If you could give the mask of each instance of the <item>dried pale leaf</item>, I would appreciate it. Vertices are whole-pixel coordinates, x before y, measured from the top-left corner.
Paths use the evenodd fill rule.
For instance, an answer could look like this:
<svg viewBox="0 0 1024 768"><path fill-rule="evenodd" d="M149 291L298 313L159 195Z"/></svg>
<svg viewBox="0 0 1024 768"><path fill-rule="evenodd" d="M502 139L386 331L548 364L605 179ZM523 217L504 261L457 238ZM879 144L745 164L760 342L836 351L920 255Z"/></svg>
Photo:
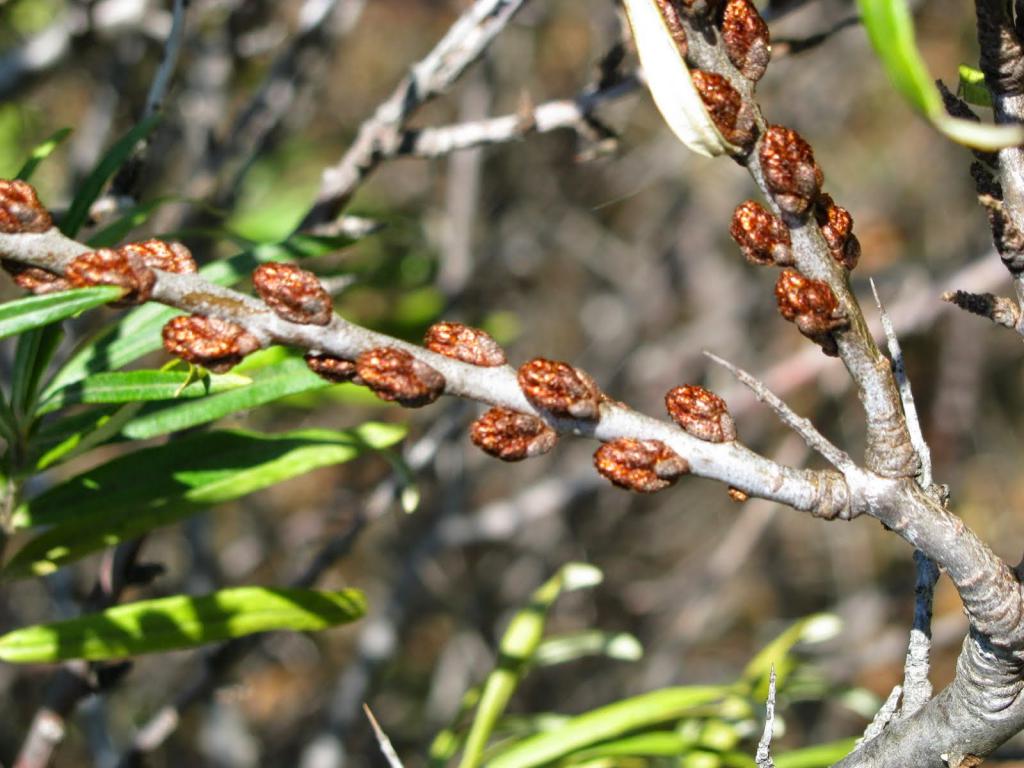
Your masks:
<svg viewBox="0 0 1024 768"><path fill-rule="evenodd" d="M692 82L689 71L654 0L623 0L648 86L656 105L670 128L685 146L697 153L709 157L721 155L738 149L726 141L716 128Z"/></svg>

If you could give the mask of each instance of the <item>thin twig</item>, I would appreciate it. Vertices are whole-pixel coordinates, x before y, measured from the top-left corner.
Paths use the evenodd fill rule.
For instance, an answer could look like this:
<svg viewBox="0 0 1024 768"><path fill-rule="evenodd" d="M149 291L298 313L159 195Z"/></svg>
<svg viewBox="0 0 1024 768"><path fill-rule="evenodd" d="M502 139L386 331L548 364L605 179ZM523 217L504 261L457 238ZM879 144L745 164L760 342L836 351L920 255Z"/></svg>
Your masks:
<svg viewBox="0 0 1024 768"><path fill-rule="evenodd" d="M818 431L810 420L799 416L783 401L773 393L759 380L747 372L709 351L703 353L710 359L728 370L752 391L759 400L765 403L774 411L781 421L795 431L810 447L818 452L838 469L844 470L854 466L854 462L848 454L834 445Z"/></svg>
<svg viewBox="0 0 1024 768"><path fill-rule="evenodd" d="M755 759L758 768L774 768L774 763L770 753L770 749L773 733L775 713L776 685L776 675L774 665L772 665L769 680L769 685L766 706L765 724L762 736L758 744Z"/></svg>
<svg viewBox="0 0 1024 768"><path fill-rule="evenodd" d="M386 760L391 768L404 768L389 739L377 721L368 705L364 702L363 709L372 727L375 737Z"/></svg>
<svg viewBox="0 0 1024 768"><path fill-rule="evenodd" d="M314 204L300 225L303 230L331 220L338 215L360 182L378 166L382 160L397 153L401 146L402 133L407 121L418 108L449 88L471 64L475 62L528 0L476 0L451 27L430 53L413 66L389 97L360 128L356 139L339 163L323 172L321 186Z"/></svg>
<svg viewBox="0 0 1024 768"><path fill-rule="evenodd" d="M902 351L891 320L882 303L875 282L871 278L870 283L877 307L879 311L883 328L886 338L891 361L891 365L898 387L911 442L920 460L921 466L920 483L923 488L930 488L932 484L932 466L930 449L924 438L911 387L906 372Z"/></svg>
<svg viewBox="0 0 1024 768"><path fill-rule="evenodd" d="M917 574L915 589L915 604L914 621L910 636L904 670L903 696L898 718L903 719L914 714L931 699L933 690L929 679L930 663L932 608L934 589L939 576L939 570L933 561L919 551L915 551L914 557Z"/></svg>

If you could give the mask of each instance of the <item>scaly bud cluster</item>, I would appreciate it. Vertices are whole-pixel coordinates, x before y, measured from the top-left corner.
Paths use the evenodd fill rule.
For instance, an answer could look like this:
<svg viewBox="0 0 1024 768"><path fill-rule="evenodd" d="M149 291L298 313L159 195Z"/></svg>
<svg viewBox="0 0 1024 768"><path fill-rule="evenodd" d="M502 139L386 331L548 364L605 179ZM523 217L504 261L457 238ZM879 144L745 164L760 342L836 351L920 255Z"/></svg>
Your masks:
<svg viewBox="0 0 1024 768"><path fill-rule="evenodd" d="M71 284L63 277L38 267L24 265L9 259L3 259L0 263L2 267L12 278L18 287L38 295L42 295L71 289Z"/></svg>
<svg viewBox="0 0 1024 768"><path fill-rule="evenodd" d="M838 356L836 343L830 332L847 326L848 322L831 288L827 283L809 278L794 270L788 269L782 272L778 279L775 290L776 297L781 314L787 320L794 322L804 335L821 345L826 355Z"/></svg>
<svg viewBox="0 0 1024 768"><path fill-rule="evenodd" d="M39 233L49 230L53 225L50 214L39 200L35 190L30 184L20 180L0 180L0 231L6 234Z"/></svg>
<svg viewBox="0 0 1024 768"><path fill-rule="evenodd" d="M494 407L472 423L470 434L472 442L487 453L504 461L515 462L545 454L553 448L557 441L557 434L540 419L533 416L502 408Z"/></svg>
<svg viewBox="0 0 1024 768"><path fill-rule="evenodd" d="M759 151L760 162L766 183L776 203L784 213L800 218L806 215L818 197L824 180L823 172L815 161L811 146L793 130L782 126L772 125L767 129Z"/></svg>
<svg viewBox="0 0 1024 768"><path fill-rule="evenodd" d="M204 367L216 373L223 373L239 363L244 357L261 348L259 340L238 324L213 316L191 315L172 318L162 329L163 345L167 352L190 363Z"/></svg>
<svg viewBox="0 0 1024 768"><path fill-rule="evenodd" d="M307 367L313 372L332 383L343 383L351 381L356 377L356 365L355 361L323 353L311 352L304 356Z"/></svg>
<svg viewBox="0 0 1024 768"><path fill-rule="evenodd" d="M331 297L313 273L288 263L271 262L258 266L252 276L254 288L266 304L279 316L293 323L325 326L330 322L333 312Z"/></svg>
<svg viewBox="0 0 1024 768"><path fill-rule="evenodd" d="M793 259L789 230L780 219L755 201L748 200L736 208L733 214L730 230L730 235L740 248L746 259L751 263L757 265L767 265L788 266L793 264Z"/></svg>
<svg viewBox="0 0 1024 768"><path fill-rule="evenodd" d="M114 306L127 306L143 303L149 300L157 277L152 269L137 255L129 251L104 248L96 251L81 254L71 261L66 270L65 277L72 286L78 288L101 285L109 285L121 287L125 292L122 298L116 302Z"/></svg>
<svg viewBox="0 0 1024 768"><path fill-rule="evenodd" d="M505 353L493 338L484 331L456 322L445 321L434 324L427 331L424 342L425 346L433 352L477 366L488 367L502 366L506 363Z"/></svg>
<svg viewBox="0 0 1024 768"><path fill-rule="evenodd" d="M743 100L740 94L725 77L719 74L694 68L691 72L691 79L714 124L725 140L740 147L749 147L755 139L755 123L752 109Z"/></svg>
<svg viewBox="0 0 1024 768"><path fill-rule="evenodd" d="M382 400L395 402L407 407L422 407L435 401L443 393L446 382L443 375L405 350L391 347L380 347L364 351L356 360L357 381L367 386Z"/></svg>
<svg viewBox="0 0 1024 768"><path fill-rule="evenodd" d="M702 440L718 443L733 441L737 436L734 422L723 399L703 387L696 385L687 385L674 388L667 393L665 400L667 409L672 419L688 433Z"/></svg>
<svg viewBox="0 0 1024 768"><path fill-rule="evenodd" d="M618 486L641 493L652 493L671 486L680 477L689 471L688 463L661 441L620 438L604 444L594 453L594 464L598 472Z"/></svg>
<svg viewBox="0 0 1024 768"><path fill-rule="evenodd" d="M768 27L750 0L729 0L723 12L722 25L722 39L727 56L744 77L756 83L763 75L770 60L770 39Z"/></svg>
<svg viewBox="0 0 1024 768"><path fill-rule="evenodd" d="M835 204L830 195L822 193L815 206L815 217L824 238L834 259L848 270L854 269L859 259L861 250L859 241L853 233L853 219L847 210Z"/></svg>
<svg viewBox="0 0 1024 768"><path fill-rule="evenodd" d="M589 375L565 362L536 358L522 365L518 371L518 382L527 399L536 407L558 417L592 420L599 420L601 393L596 384Z"/></svg>
<svg viewBox="0 0 1024 768"><path fill-rule="evenodd" d="M183 244L179 242L167 242L156 239L150 239L144 241L126 244L117 249L122 255L138 257L149 268L177 274L191 274L197 272L197 265L189 249Z"/></svg>

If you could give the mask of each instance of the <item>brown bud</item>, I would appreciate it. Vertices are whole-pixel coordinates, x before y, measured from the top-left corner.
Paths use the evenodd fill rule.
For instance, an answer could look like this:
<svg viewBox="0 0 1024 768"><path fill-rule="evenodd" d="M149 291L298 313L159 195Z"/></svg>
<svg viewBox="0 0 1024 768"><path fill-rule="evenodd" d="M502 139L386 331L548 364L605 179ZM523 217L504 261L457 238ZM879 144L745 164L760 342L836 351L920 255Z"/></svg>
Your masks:
<svg viewBox="0 0 1024 768"><path fill-rule="evenodd" d="M716 73L695 69L691 73L691 79L717 129L728 142L742 147L750 145L755 137L755 125L752 110L744 103L740 94L725 77Z"/></svg>
<svg viewBox="0 0 1024 768"><path fill-rule="evenodd" d="M536 417L497 407L491 409L472 424L470 434L472 442L487 453L500 459L511 462L539 456L551 450L557 442L557 435L548 425Z"/></svg>
<svg viewBox="0 0 1024 768"><path fill-rule="evenodd" d="M354 361L323 353L309 353L304 356L307 367L316 374L333 383L342 383L352 381L356 375L356 365Z"/></svg>
<svg viewBox="0 0 1024 768"><path fill-rule="evenodd" d="M665 400L667 409L672 419L688 433L703 440L716 443L733 441L737 437L735 424L723 399L699 385L686 385L674 388L667 393Z"/></svg>
<svg viewBox="0 0 1024 768"><path fill-rule="evenodd" d="M223 373L239 363L244 357L260 348L260 341L240 325L217 317L197 315L183 315L171 319L162 329L163 345L167 352L190 363L204 367L216 373Z"/></svg>
<svg viewBox="0 0 1024 768"><path fill-rule="evenodd" d="M725 50L730 60L743 76L752 81L758 81L763 75L770 60L770 40L768 27L750 0L729 0L724 8L722 24L722 37Z"/></svg>
<svg viewBox="0 0 1024 768"><path fill-rule="evenodd" d="M784 318L795 323L800 331L806 336L822 346L824 352L831 356L836 356L838 351L835 341L831 335L832 331L845 327L848 323L833 292L827 283L809 278L794 270L787 269L780 274L775 289L776 298L780 311Z"/></svg>
<svg viewBox="0 0 1024 768"><path fill-rule="evenodd" d="M0 264L5 271L10 274L16 285L37 295L42 295L71 289L70 283L61 276L40 268L23 264L9 259L1 259Z"/></svg>
<svg viewBox="0 0 1024 768"><path fill-rule="evenodd" d="M856 266L860 255L860 243L852 232L853 226L852 217L847 210L835 204L830 195L822 193L815 205L815 217L832 255L838 263L851 270Z"/></svg>
<svg viewBox="0 0 1024 768"><path fill-rule="evenodd" d="M667 28L672 38L676 44L680 56L685 57L688 50L686 33L678 11L672 0L655 0Z"/></svg>
<svg viewBox="0 0 1024 768"><path fill-rule="evenodd" d="M536 358L520 366L518 373L518 382L527 399L535 406L559 417L596 420L601 416L599 407L601 394L596 384L588 374L564 362Z"/></svg>
<svg viewBox="0 0 1024 768"><path fill-rule="evenodd" d="M51 216L39 200L34 188L29 184L20 180L0 180L0 232L9 234L45 232L53 226Z"/></svg>
<svg viewBox="0 0 1024 768"><path fill-rule="evenodd" d="M618 438L602 445L594 454L594 464L599 473L618 486L642 493L652 493L671 486L681 476L689 471L689 464L660 440L640 440L629 438Z"/></svg>
<svg viewBox="0 0 1024 768"><path fill-rule="evenodd" d="M259 295L270 308L281 317L292 322L301 324L326 325L330 322L333 312L331 297L323 287L315 275L292 264L270 262L257 267L252 276L253 284Z"/></svg>
<svg viewBox="0 0 1024 768"><path fill-rule="evenodd" d="M197 272L197 265L189 249L180 242L167 242L156 239L150 239L144 241L126 244L118 249L121 253L135 255L148 267L166 272L184 274Z"/></svg>
<svg viewBox="0 0 1024 768"><path fill-rule="evenodd" d="M776 202L782 211L793 216L800 217L806 214L817 197L824 180L823 173L815 161L812 149L808 143L794 131L783 126L771 125L766 132L760 148L760 160L765 180Z"/></svg>
<svg viewBox="0 0 1024 768"><path fill-rule="evenodd" d="M380 398L387 401L393 401L407 407L419 407L432 403L443 393L446 381L442 374L404 350L388 347L369 349L358 356L356 363L358 378Z"/></svg>
<svg viewBox="0 0 1024 768"><path fill-rule="evenodd" d="M753 264L787 266L793 263L789 230L781 220L755 201L747 200L735 209L730 229L730 234L741 250L746 259Z"/></svg>
<svg viewBox="0 0 1024 768"><path fill-rule="evenodd" d="M125 290L125 295L114 305L125 306L142 303L149 300L156 278L155 273L135 255L104 248L99 250L79 255L69 263L65 275L71 285L78 288L100 285L108 285L119 286Z"/></svg>
<svg viewBox="0 0 1024 768"><path fill-rule="evenodd" d="M735 502L740 503L747 501L749 499L749 495L745 492L737 488L730 486L727 491L730 499Z"/></svg>
<svg viewBox="0 0 1024 768"><path fill-rule="evenodd" d="M439 322L429 328L425 337L425 346L433 352L474 365L485 367L494 367L506 364L505 353L489 334L481 330L455 322Z"/></svg>

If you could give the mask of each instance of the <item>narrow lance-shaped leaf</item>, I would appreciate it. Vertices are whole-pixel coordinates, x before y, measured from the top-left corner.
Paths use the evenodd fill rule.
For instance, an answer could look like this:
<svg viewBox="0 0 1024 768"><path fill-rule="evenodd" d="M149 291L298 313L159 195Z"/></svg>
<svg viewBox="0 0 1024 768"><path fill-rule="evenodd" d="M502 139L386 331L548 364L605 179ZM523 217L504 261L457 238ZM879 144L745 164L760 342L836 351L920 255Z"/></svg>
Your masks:
<svg viewBox="0 0 1024 768"><path fill-rule="evenodd" d="M601 582L600 570L586 564L571 563L564 566L550 579L535 591L528 606L514 616L502 638L499 650L499 666L489 676L485 684L477 712L466 741L460 768L474 768L479 764L492 731L517 685L522 671L530 662L540 643L550 607L562 592L592 586Z"/></svg>
<svg viewBox="0 0 1024 768"><path fill-rule="evenodd" d="M603 741L621 736L632 731L678 720L689 715L713 712L728 697L730 689L724 686L693 686L662 689L619 701L572 718L555 732L538 734L523 740L488 761L488 768L531 768L548 764Z"/></svg>
<svg viewBox="0 0 1024 768"><path fill-rule="evenodd" d="M806 617L796 622L768 644L747 664L742 679L753 687L752 694L759 701L767 696L769 674L774 666L779 689L784 686L787 677L795 665L790 655L793 647L800 643L817 643L824 642L836 636L842 628L841 620L833 614L821 613Z"/></svg>
<svg viewBox="0 0 1024 768"><path fill-rule="evenodd" d="M58 321L119 298L123 292L122 288L111 286L98 286L39 296L32 296L0 304L0 339L23 333L29 330Z"/></svg>
<svg viewBox="0 0 1024 768"><path fill-rule="evenodd" d="M25 544L12 558L1 574L8 579L49 573L92 552L186 517L205 507L234 499L321 467L347 462L365 453L390 447L406 434L403 426L370 422L347 431L307 430L271 436L241 431L224 431L196 434L159 446L140 450L86 471L23 503L14 513L15 528L48 526L47 530Z"/></svg>
<svg viewBox="0 0 1024 768"><path fill-rule="evenodd" d="M576 633L547 638L540 643L532 657L531 667L548 667L574 661L585 656L598 655L622 661L635 661L643 657L643 649L636 637L628 633L612 633L599 630L585 630ZM428 753L428 767L441 768L458 752L465 740L465 734L457 732L457 727L467 713L478 705L482 692L482 686L470 688L463 696L459 709L450 726L438 732L431 744Z"/></svg>
<svg viewBox="0 0 1024 768"><path fill-rule="evenodd" d="M95 374L58 391L39 407L38 414L45 414L73 404L84 403L96 404L170 400L186 400L216 394L252 384L252 379L234 374L206 374L193 378L187 371L140 370L123 372L107 372Z"/></svg>
<svg viewBox="0 0 1024 768"><path fill-rule="evenodd" d="M224 391L201 398L180 402L161 403L146 407L141 414L126 425L122 434L133 439L146 439L210 422L236 412L254 408L287 396L328 387L330 383L310 371L301 358L291 358L262 372L260 376L246 386L230 388Z"/></svg>
<svg viewBox="0 0 1024 768"><path fill-rule="evenodd" d="M982 150L991 151L1024 143L1024 126L983 124L951 117L946 113L939 93L916 46L913 22L906 0L857 0L868 36L890 79L903 97L918 111L931 121L934 126L953 141Z"/></svg>
<svg viewBox="0 0 1024 768"><path fill-rule="evenodd" d="M694 152L710 157L737 150L724 139L712 121L691 79L690 73L654 0L623 0L647 84L656 105L669 127L684 145Z"/></svg>
<svg viewBox="0 0 1024 768"><path fill-rule="evenodd" d="M60 231L68 237L74 237L87 220L90 208L102 191L105 184L129 157L138 143L150 133L160 120L160 113L156 113L141 121L113 145L82 183L76 195L60 223Z"/></svg>
<svg viewBox="0 0 1024 768"><path fill-rule="evenodd" d="M180 595L115 606L104 611L70 620L18 629L0 637L0 660L12 663L50 663L72 659L107 660L187 648L273 630L316 631L353 621L365 615L366 599L359 590L326 591L237 587L198 597Z"/></svg>
<svg viewBox="0 0 1024 768"><path fill-rule="evenodd" d="M58 130L33 149L28 158L16 176L18 180L28 181L43 160L50 156L64 141L71 134L72 129L67 127Z"/></svg>

